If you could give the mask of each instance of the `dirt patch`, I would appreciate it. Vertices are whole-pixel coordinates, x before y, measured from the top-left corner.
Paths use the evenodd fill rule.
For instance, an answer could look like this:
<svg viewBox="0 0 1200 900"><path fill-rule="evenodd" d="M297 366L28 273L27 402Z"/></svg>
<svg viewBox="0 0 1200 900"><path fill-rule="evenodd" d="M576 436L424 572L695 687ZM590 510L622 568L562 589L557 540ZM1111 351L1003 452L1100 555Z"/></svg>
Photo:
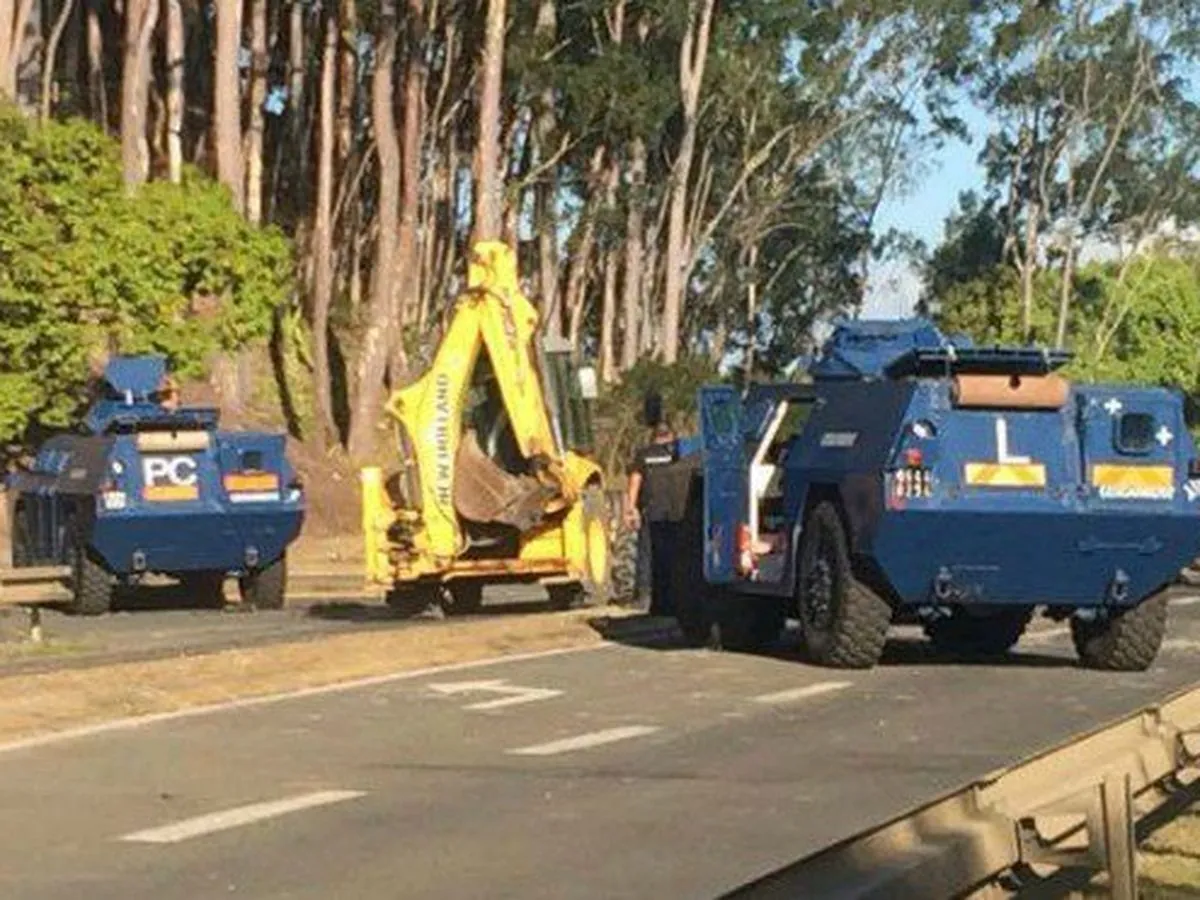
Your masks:
<svg viewBox="0 0 1200 900"><path fill-rule="evenodd" d="M442 624L383 633L341 635L322 640L219 652L201 656L0 678L0 743L130 716L169 712L192 707L440 665L446 665L516 653L599 644L604 623L633 615L628 609L606 608Z"/></svg>

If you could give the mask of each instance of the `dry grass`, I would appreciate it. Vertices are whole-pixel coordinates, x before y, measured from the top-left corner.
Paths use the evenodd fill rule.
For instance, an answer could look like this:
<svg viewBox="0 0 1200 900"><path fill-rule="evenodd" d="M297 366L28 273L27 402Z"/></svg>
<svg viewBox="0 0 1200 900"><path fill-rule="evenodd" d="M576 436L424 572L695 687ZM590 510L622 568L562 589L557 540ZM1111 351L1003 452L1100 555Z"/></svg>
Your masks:
<svg viewBox="0 0 1200 900"><path fill-rule="evenodd" d="M630 611L590 609L457 623L448 621L435 628L417 627L383 633L341 635L315 641L217 652L201 656L0 678L0 743L123 717L151 714L428 667L458 663L508 654L596 644L604 640L589 621L598 617L619 618Z"/></svg>

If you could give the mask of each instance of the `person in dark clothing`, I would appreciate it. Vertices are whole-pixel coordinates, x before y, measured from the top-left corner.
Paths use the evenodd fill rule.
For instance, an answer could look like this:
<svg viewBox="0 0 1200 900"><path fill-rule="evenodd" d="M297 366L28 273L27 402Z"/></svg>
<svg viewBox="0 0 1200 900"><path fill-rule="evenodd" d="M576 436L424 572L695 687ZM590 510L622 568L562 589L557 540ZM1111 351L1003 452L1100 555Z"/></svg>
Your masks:
<svg viewBox="0 0 1200 900"><path fill-rule="evenodd" d="M676 460L676 439L669 424L661 418L654 430L652 441L637 451L630 467L625 509L626 523L629 528L639 531L639 559L643 542L648 543L651 583L649 613L656 616L668 616L672 614L669 589L670 568L678 531L678 522L674 521L669 493L664 484L663 469Z"/></svg>

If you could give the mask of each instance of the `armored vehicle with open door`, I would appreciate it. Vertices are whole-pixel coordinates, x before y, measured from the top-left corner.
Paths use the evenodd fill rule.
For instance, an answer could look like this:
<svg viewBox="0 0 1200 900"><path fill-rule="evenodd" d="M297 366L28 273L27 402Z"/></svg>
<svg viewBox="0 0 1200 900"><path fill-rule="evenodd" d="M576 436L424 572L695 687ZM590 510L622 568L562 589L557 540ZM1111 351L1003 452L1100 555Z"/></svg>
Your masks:
<svg viewBox="0 0 1200 900"><path fill-rule="evenodd" d="M693 642L708 639L714 627L726 647L755 648L777 638L789 615L798 619L804 644L814 660L835 667L869 667L879 659L892 622L919 621L936 646L955 653L1001 654L1016 644L1035 612L1069 621L1075 647L1085 665L1135 671L1151 665L1164 638L1168 588L1200 548L1200 462L1185 423L1182 395L1167 389L1069 382L1060 372L1069 355L1030 347L979 347L943 336L930 322L919 320L840 323L808 370L812 383L701 388L701 428L688 464L694 466L685 542L673 580L680 625Z"/></svg>

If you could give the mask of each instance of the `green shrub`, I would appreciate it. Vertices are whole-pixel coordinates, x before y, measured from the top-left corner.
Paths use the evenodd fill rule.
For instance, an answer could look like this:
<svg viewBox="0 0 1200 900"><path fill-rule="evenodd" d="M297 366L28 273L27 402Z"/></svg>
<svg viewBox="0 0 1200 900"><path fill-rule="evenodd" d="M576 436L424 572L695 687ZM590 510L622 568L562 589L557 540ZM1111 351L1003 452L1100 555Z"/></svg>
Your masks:
<svg viewBox="0 0 1200 900"><path fill-rule="evenodd" d="M250 226L235 212L223 187L190 168L181 184L149 183L130 196L122 182L117 143L81 119L38 125L8 105L0 108L0 349L0 441L21 441L33 432L70 426L80 414L91 359L99 352L163 352L181 377L200 376L214 353L233 351L270 333L272 309L289 298L292 266L289 244L278 231Z"/></svg>

